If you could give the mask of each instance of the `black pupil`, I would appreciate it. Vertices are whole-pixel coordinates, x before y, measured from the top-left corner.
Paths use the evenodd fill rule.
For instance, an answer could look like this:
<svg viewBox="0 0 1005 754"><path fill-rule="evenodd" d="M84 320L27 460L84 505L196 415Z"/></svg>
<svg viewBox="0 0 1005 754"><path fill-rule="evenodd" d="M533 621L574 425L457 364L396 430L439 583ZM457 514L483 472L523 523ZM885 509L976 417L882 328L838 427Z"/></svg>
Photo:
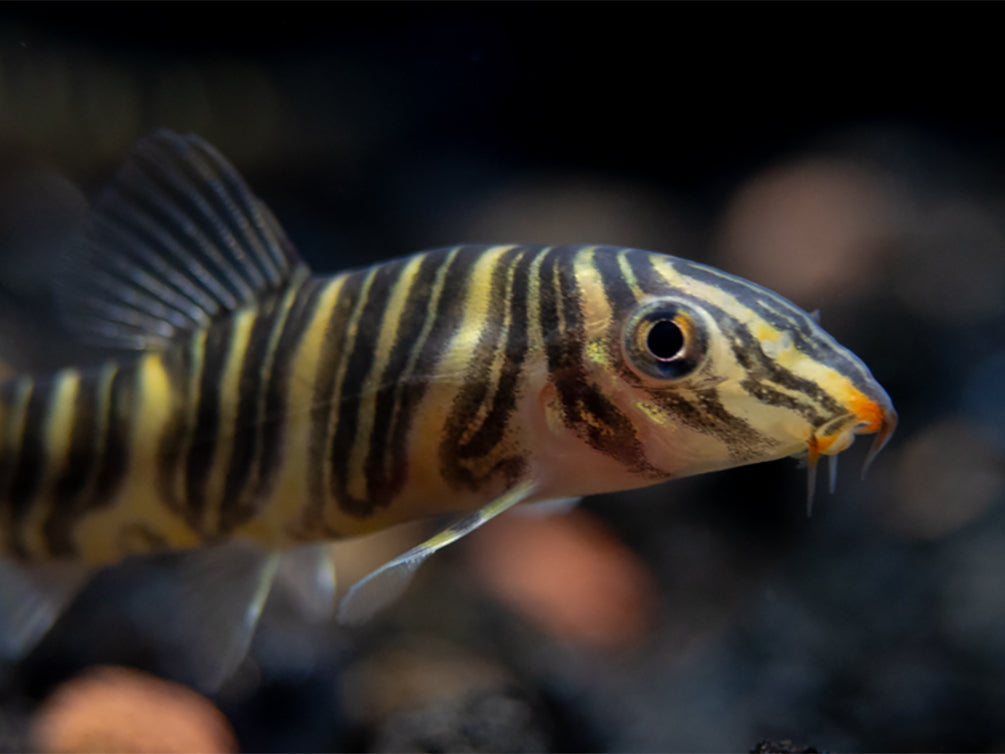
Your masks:
<svg viewBox="0 0 1005 754"><path fill-rule="evenodd" d="M653 324L646 337L646 345L651 354L656 358L662 360L670 360L677 356L684 345L684 335L679 326L671 320L660 320Z"/></svg>

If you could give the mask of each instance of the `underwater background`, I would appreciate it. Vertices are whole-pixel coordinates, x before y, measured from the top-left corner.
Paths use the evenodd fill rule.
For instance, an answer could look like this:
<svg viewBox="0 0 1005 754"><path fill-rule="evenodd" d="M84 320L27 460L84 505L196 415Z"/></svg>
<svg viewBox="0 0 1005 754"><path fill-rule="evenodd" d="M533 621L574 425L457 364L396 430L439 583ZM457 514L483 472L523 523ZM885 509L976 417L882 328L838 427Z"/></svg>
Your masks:
<svg viewBox="0 0 1005 754"><path fill-rule="evenodd" d="M811 518L805 513L805 474L792 459L588 499L569 516L526 520L509 514L429 560L402 601L365 626L347 629L307 614L289 584L271 596L247 661L209 701L184 692L205 637L172 635L151 616L151 605L185 604L158 568L140 562L101 574L24 663L0 669L0 749L138 746L176 714L178 747L251 751L724 751L770 745L833 751L1000 750L1005 746L1005 142L998 42L981 6L909 5L376 4L3 5L0 9L0 365L5 373L72 363L81 353L55 325L47 288L53 261L79 228L89 202L139 137L161 126L205 137L237 167L317 272L333 271L458 242L602 243L653 249L705 262L766 285L821 316L825 327L870 366L901 414L898 433L862 482L866 441L842 456L836 495L819 494ZM337 545L340 589L432 531L417 525ZM107 729L90 739L59 716L74 704Z"/></svg>

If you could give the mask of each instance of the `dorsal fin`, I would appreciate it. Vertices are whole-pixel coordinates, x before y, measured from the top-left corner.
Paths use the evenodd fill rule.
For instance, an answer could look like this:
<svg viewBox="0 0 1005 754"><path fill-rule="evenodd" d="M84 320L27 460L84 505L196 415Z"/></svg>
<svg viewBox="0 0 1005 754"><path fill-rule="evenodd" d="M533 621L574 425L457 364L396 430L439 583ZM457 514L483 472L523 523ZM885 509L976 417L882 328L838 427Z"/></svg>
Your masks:
<svg viewBox="0 0 1005 754"><path fill-rule="evenodd" d="M271 212L251 192L238 173L217 150L196 135L181 136L162 129L140 141L92 209L82 244L67 257L56 294L68 327L89 340L120 349L161 349L227 313L245 306L307 274L307 269Z"/></svg>

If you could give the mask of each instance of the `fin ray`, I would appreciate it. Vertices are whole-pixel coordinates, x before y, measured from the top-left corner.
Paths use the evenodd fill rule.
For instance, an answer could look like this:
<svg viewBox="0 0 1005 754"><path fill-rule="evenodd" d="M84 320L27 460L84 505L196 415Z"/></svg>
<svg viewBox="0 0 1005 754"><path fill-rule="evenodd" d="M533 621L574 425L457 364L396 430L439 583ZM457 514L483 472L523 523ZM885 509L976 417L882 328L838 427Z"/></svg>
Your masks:
<svg viewBox="0 0 1005 754"><path fill-rule="evenodd" d="M65 258L56 296L68 327L82 336L109 346L131 350L152 348L163 349L182 336L209 324L214 318L248 305L308 272L274 216L248 188L238 173L213 147L195 135L182 136L163 130L141 140L93 207L83 242Z"/></svg>
<svg viewBox="0 0 1005 754"><path fill-rule="evenodd" d="M204 692L216 692L235 671L247 654L261 614L273 585L281 557L280 552L265 552L245 542L234 542L162 556L159 560L178 600L168 599L161 609L151 610L145 619L150 620L149 635L173 644L192 647L192 636L202 639L192 648L193 656L190 664L194 677L185 680Z"/></svg>
<svg viewBox="0 0 1005 754"><path fill-rule="evenodd" d="M321 623L331 619L334 611L334 604L337 581L331 543L325 542L318 544L302 545L287 551L282 554L276 579L278 589L280 582L284 592L291 598L299 613L314 623Z"/></svg>
<svg viewBox="0 0 1005 754"><path fill-rule="evenodd" d="M535 482L525 482L508 491L476 511L463 517L425 541L377 569L352 586L340 603L337 615L339 623L346 625L355 625L363 622L398 598L406 590L419 566L435 552L454 542L515 505L527 499L535 489Z"/></svg>

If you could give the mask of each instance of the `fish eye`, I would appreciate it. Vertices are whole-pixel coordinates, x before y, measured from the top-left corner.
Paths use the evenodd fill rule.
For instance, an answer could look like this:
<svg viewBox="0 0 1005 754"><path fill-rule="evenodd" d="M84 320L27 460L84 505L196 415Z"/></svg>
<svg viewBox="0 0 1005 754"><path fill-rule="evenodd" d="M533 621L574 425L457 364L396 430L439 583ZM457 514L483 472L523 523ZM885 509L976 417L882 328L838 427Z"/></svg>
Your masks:
<svg viewBox="0 0 1005 754"><path fill-rule="evenodd" d="M672 320L659 320L653 322L646 336L646 345L650 354L660 361L668 361L677 357L684 345L684 335L679 325Z"/></svg>
<svg viewBox="0 0 1005 754"><path fill-rule="evenodd" d="M695 310L682 302L670 300L654 300L642 304L630 318L626 328L624 342L626 355L631 366L643 376L665 380L682 378L694 372L702 363L706 354L706 339L701 319Z"/></svg>

